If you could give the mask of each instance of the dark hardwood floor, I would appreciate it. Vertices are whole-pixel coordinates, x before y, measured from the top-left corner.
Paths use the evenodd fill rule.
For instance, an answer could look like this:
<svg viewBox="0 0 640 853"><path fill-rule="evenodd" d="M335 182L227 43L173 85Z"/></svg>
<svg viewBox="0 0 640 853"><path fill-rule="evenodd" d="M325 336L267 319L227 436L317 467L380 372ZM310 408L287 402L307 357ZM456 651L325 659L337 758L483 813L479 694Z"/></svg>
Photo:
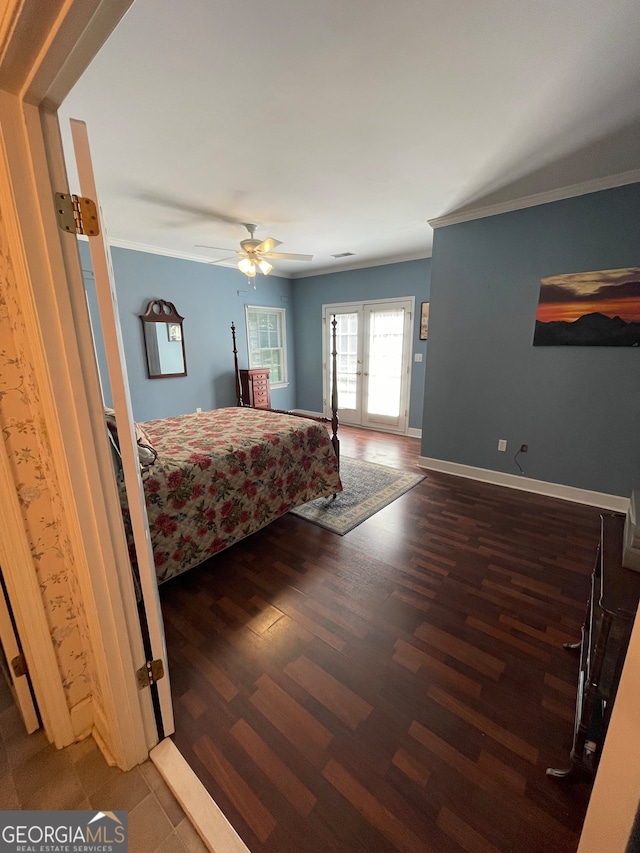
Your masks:
<svg viewBox="0 0 640 853"><path fill-rule="evenodd" d="M166 630L176 722L175 743L252 852L397 851L452 853L574 853L591 790L587 783L567 786L545 776L546 766L567 766L572 737L578 660L562 643L579 639L599 532L599 509L430 472L423 482L342 538L291 514L160 588ZM405 469L415 469L420 441L341 427L342 454Z"/></svg>

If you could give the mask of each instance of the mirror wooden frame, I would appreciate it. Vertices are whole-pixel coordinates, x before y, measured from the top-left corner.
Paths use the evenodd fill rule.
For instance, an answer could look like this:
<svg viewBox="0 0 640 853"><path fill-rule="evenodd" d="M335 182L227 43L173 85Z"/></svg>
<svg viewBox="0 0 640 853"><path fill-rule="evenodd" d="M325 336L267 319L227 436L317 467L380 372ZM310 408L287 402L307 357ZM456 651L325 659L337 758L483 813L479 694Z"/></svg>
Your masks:
<svg viewBox="0 0 640 853"><path fill-rule="evenodd" d="M139 315L142 322L144 347L146 356L148 375L149 379L178 377L187 375L187 368L183 329L183 317L179 315L173 303L160 299L150 300L144 314ZM162 372L159 352L153 352L150 344L152 340L149 336L152 327L156 336L156 350L157 348L157 336L156 325L162 323L166 328L166 341L172 343L180 343L182 351L182 362L184 370L180 372ZM153 327L146 325L154 323Z"/></svg>

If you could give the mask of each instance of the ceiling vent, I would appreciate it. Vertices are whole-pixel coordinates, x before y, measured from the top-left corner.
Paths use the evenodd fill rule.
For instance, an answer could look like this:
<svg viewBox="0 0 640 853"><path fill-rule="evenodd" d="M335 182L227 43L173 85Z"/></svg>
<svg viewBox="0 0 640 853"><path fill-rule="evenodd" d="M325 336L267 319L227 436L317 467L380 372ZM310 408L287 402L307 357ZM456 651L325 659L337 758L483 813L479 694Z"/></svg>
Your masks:
<svg viewBox="0 0 640 853"><path fill-rule="evenodd" d="M346 251L348 252L346 252L331 255L335 259L341 259L347 257L354 256L355 254L356 253Z"/></svg>

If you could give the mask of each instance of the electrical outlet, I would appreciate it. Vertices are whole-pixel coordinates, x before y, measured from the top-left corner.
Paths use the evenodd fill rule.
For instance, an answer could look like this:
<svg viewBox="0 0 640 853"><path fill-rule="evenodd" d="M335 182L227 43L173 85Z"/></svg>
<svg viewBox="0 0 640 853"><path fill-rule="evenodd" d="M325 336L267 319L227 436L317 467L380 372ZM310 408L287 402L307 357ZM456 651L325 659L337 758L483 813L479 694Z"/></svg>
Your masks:
<svg viewBox="0 0 640 853"><path fill-rule="evenodd" d="M526 444L522 444L520 447L520 453L526 453L528 450L528 445Z"/></svg>
<svg viewBox="0 0 640 853"><path fill-rule="evenodd" d="M202 412L202 408L201 407L197 407L196 409L196 413L200 413Z"/></svg>
<svg viewBox="0 0 640 853"><path fill-rule="evenodd" d="M507 440L501 438L498 442L498 450L501 451L506 451L507 449Z"/></svg>

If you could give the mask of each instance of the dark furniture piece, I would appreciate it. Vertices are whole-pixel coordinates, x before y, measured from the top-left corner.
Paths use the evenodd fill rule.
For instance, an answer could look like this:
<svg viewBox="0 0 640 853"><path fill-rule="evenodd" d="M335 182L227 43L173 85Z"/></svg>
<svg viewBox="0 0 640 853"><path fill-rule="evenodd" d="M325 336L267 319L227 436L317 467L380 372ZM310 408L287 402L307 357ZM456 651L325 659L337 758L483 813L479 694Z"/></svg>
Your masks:
<svg viewBox="0 0 640 853"><path fill-rule="evenodd" d="M591 579L591 589L580 643L565 644L565 648L581 650L573 743L570 755L572 765L566 769L547 769L547 775L568 781L576 781L592 778L595 774L608 728L640 595L640 573L622 567L623 536L625 516L617 514L601 515L601 531L596 562Z"/></svg>
<svg viewBox="0 0 640 853"><path fill-rule="evenodd" d="M266 368L256 368L252 369L242 369L239 371L242 397L244 404L254 408L263 408L267 409L271 408L269 375L270 371Z"/></svg>

